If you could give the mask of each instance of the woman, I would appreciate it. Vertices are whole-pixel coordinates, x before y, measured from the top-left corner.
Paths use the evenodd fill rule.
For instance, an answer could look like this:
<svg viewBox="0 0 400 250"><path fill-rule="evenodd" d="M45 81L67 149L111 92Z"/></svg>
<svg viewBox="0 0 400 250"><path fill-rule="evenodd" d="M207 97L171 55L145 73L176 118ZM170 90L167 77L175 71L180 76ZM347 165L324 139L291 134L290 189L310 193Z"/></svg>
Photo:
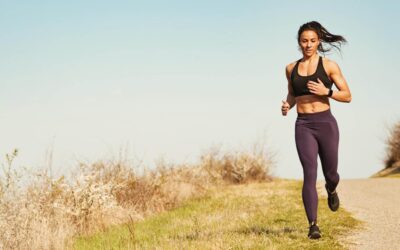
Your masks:
<svg viewBox="0 0 400 250"><path fill-rule="evenodd" d="M325 187L328 194L328 207L335 212L339 206L339 200L336 190L339 180L339 175L337 171L338 159L339 132L336 120L330 110L330 99L342 102L350 102L352 98L348 85L340 70L339 66L333 61L320 56L318 52L325 53L334 47L340 51L340 45L346 42L344 37L329 33L319 22L313 21L302 25L298 31L298 44L304 57L286 66L286 75L288 82L288 95L281 108L282 115L286 116L289 110L297 104L297 119L295 125L295 137L297 152L303 168L304 179L302 191L302 197L309 225L308 238L317 240L321 235L317 222L317 215L318 197L316 188L317 172L317 158L319 154L326 183ZM330 89L334 83L337 90Z"/></svg>

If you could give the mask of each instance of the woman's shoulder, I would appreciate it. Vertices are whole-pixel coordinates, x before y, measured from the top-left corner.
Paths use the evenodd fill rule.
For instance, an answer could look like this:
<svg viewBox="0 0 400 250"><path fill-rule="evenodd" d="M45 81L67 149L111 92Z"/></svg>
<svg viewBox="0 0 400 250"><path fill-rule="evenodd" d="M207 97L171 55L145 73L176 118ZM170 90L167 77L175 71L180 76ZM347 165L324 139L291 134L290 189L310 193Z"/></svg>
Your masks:
<svg viewBox="0 0 400 250"><path fill-rule="evenodd" d="M298 61L298 60L295 61L290 63L286 65L285 70L286 68L286 73L289 74L291 74L292 71Z"/></svg>
<svg viewBox="0 0 400 250"><path fill-rule="evenodd" d="M324 57L322 57L322 62L324 69L328 72L332 72L338 70L339 70L339 66L334 60Z"/></svg>

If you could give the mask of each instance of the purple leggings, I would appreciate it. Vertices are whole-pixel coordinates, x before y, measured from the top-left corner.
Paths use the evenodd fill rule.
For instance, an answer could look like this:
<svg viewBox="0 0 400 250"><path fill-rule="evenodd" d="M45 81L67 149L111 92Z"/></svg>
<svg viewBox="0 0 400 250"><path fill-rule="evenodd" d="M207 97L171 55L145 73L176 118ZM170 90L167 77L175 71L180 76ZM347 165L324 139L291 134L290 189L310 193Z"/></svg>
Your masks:
<svg viewBox="0 0 400 250"><path fill-rule="evenodd" d="M328 110L315 113L298 113L297 119L295 125L295 137L297 152L303 168L304 179L302 191L302 197L307 216L309 222L316 221L317 217L318 197L316 188L317 172L317 157L320 156L324 177L329 190L331 191L335 190L339 182L339 174L337 173L338 161L339 129L336 121L329 108Z"/></svg>

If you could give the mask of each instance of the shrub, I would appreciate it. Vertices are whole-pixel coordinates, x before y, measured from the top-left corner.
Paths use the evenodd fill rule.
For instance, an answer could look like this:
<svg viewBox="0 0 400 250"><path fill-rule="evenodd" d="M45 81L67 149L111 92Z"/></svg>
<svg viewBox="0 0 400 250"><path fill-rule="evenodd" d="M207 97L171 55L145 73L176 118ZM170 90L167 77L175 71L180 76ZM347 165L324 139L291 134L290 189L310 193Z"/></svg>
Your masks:
<svg viewBox="0 0 400 250"><path fill-rule="evenodd" d="M393 165L400 163L400 127L400 122L399 122L393 126L390 130L390 133L388 138L386 141L386 149L387 147L386 153L387 151L385 162L385 167L388 168L393 166ZM400 166L400 164L399 164L399 168Z"/></svg>
<svg viewBox="0 0 400 250"><path fill-rule="evenodd" d="M63 176L56 178L51 178L47 171L32 172L13 169L12 162L19 152L15 150L12 154L6 154L6 162L3 166L3 172L0 176L0 249L62 249L70 247L74 236L90 234L105 229L111 225L129 222L142 219L150 214L155 213L176 207L184 200L190 197L203 195L209 188L221 185L245 183L253 181L267 181L271 180L269 173L272 162L264 150L252 153L242 152L233 154L214 151L202 155L199 164L193 164L169 165L162 161L158 163L155 169L149 170L145 168L140 175L136 173L133 165L123 160L111 161L98 161L92 164L80 163L75 174L68 179ZM30 182L24 184L23 177Z"/></svg>

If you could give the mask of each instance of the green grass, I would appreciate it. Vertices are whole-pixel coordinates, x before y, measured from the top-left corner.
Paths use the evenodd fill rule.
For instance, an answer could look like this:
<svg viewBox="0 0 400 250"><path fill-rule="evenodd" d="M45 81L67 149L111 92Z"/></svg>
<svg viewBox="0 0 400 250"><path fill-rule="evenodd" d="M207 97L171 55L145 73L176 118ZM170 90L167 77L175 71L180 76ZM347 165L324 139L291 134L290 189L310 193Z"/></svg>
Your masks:
<svg viewBox="0 0 400 250"><path fill-rule="evenodd" d="M79 237L74 244L74 249L302 249L345 249L340 243L340 236L353 228L359 227L360 223L341 207L335 214L328 209L325 196L320 198L318 211L319 223L322 234L322 238L318 240L311 240L307 239L308 226L301 198L301 182L290 180L276 180L275 182L230 186L211 191L204 197L190 200L184 203L181 207L155 215L139 222L113 227L105 232L88 237Z"/></svg>

